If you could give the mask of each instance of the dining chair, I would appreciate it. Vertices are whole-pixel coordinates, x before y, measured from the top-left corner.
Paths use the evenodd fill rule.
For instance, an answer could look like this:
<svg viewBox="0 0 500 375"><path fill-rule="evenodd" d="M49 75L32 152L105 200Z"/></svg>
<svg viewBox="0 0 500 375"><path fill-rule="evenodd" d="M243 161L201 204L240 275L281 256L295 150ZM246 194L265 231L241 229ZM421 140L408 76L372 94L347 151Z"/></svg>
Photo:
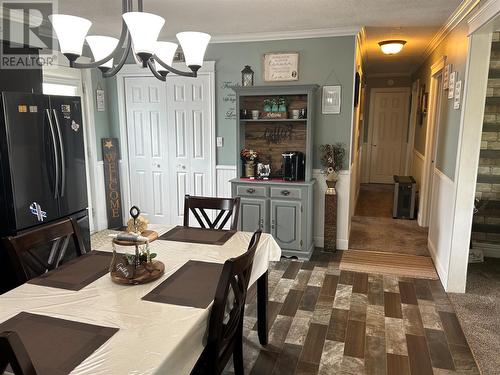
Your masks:
<svg viewBox="0 0 500 375"><path fill-rule="evenodd" d="M49 270L57 268L64 258L65 254L70 238L74 239L73 240L77 256L80 256L86 252L81 234L78 225L75 220L70 217L59 222L48 224L15 236L10 236L3 239L4 245L7 250L11 264L19 285L24 283L34 277L41 275ZM50 245L50 252L47 260L43 259L46 255L41 253L44 245Z"/></svg>
<svg viewBox="0 0 500 375"><path fill-rule="evenodd" d="M235 375L243 375L243 323L245 303L249 281L251 274L254 256L261 236L261 229L253 234L246 252L238 257L229 259L225 263L217 287L209 321L207 343L191 374L195 375L204 374L221 374L232 354Z"/></svg>
<svg viewBox="0 0 500 375"><path fill-rule="evenodd" d="M237 230L238 217L240 202L240 198L226 198L206 197L185 195L184 212L184 226L189 226L189 218L191 211L202 228L219 229L223 229L227 222L230 220L230 230ZM207 210L212 210L219 211L214 220L212 221L206 211Z"/></svg>
<svg viewBox="0 0 500 375"><path fill-rule="evenodd" d="M0 332L0 374L4 373L9 364L14 374L15 375L36 375L37 373L25 347L17 333L12 331Z"/></svg>

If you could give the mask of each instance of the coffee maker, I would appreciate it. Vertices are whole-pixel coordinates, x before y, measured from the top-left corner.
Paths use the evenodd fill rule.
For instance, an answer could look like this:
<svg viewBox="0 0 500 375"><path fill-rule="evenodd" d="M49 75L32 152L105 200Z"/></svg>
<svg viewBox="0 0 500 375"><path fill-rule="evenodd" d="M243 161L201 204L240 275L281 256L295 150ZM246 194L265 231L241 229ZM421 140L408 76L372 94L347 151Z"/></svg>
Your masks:
<svg viewBox="0 0 500 375"><path fill-rule="evenodd" d="M286 151L282 153L283 161L282 167L283 169L283 180L288 181L300 181L305 179L305 156L303 152L297 151Z"/></svg>

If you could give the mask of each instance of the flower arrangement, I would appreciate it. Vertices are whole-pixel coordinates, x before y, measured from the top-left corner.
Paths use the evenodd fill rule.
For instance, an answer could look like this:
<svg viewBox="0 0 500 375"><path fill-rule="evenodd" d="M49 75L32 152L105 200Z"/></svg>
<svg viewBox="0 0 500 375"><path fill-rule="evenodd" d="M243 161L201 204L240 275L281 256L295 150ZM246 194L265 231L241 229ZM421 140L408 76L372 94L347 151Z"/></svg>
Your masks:
<svg viewBox="0 0 500 375"><path fill-rule="evenodd" d="M255 151L254 150L242 149L240 153L240 156L243 162L252 162L256 161L258 157L258 153Z"/></svg>
<svg viewBox="0 0 500 375"><path fill-rule="evenodd" d="M346 152L343 143L337 143L335 144L328 144L320 145L319 149L321 153L321 163L323 167L321 171L327 178L327 180L332 181L336 181L337 179L338 172L342 169L345 155Z"/></svg>

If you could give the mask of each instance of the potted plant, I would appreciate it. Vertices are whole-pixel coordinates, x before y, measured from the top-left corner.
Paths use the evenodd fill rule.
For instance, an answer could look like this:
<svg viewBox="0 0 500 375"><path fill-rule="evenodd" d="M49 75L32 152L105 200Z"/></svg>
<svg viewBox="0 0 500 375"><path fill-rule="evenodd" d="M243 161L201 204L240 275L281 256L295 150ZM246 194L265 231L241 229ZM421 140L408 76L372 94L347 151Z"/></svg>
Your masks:
<svg viewBox="0 0 500 375"><path fill-rule="evenodd" d="M240 156L242 161L244 165L245 177L254 177L255 173L255 163L258 157L258 153L254 150L242 149L240 153Z"/></svg>
<svg viewBox="0 0 500 375"><path fill-rule="evenodd" d="M274 112L278 112L279 111L279 107L278 102L276 98L269 99L271 100L272 110L270 111Z"/></svg>
<svg viewBox="0 0 500 375"><path fill-rule="evenodd" d="M328 192L331 194L335 194L335 186L338 179L338 172L342 169L345 155L345 149L343 143L337 143L335 144L328 144L320 145L319 149L321 153L321 163L323 168L321 170L322 174L325 175L328 188Z"/></svg>
<svg viewBox="0 0 500 375"><path fill-rule="evenodd" d="M278 111L281 112L286 112L287 110L286 101L285 97L280 97L278 100L278 104L279 106Z"/></svg>

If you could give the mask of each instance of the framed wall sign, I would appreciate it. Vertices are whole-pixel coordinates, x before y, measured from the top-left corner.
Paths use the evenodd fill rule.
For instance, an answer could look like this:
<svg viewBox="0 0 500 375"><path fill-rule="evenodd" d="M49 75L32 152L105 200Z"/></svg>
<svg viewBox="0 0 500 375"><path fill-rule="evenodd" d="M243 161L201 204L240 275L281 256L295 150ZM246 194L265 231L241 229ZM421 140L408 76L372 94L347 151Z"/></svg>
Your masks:
<svg viewBox="0 0 500 375"><path fill-rule="evenodd" d="M455 82L457 78L457 72L453 72L449 74L448 87L449 91L448 92L448 99L453 99L454 96Z"/></svg>
<svg viewBox="0 0 500 375"><path fill-rule="evenodd" d="M298 81L299 52L284 52L282 53L266 53L263 57L263 70L264 76L263 78L265 82L286 81Z"/></svg>
<svg viewBox="0 0 500 375"><path fill-rule="evenodd" d="M97 89L96 92L96 103L97 111L100 112L104 112L105 110L105 94L104 90L100 89Z"/></svg>
<svg viewBox="0 0 500 375"><path fill-rule="evenodd" d="M341 110L341 85L336 85L334 86L323 86L322 99L322 114L339 114Z"/></svg>
<svg viewBox="0 0 500 375"><path fill-rule="evenodd" d="M452 71L452 64L449 64L445 66L443 73L443 90L447 90L448 89L449 79L450 72Z"/></svg>
<svg viewBox="0 0 500 375"><path fill-rule="evenodd" d="M106 201L107 218L108 220L108 228L114 229L119 228L123 225L122 212L122 204L119 169L119 142L117 138L101 138L103 158Z"/></svg>
<svg viewBox="0 0 500 375"><path fill-rule="evenodd" d="M462 81L460 80L455 83L454 101L453 108L457 110L458 109L460 109L461 95Z"/></svg>

